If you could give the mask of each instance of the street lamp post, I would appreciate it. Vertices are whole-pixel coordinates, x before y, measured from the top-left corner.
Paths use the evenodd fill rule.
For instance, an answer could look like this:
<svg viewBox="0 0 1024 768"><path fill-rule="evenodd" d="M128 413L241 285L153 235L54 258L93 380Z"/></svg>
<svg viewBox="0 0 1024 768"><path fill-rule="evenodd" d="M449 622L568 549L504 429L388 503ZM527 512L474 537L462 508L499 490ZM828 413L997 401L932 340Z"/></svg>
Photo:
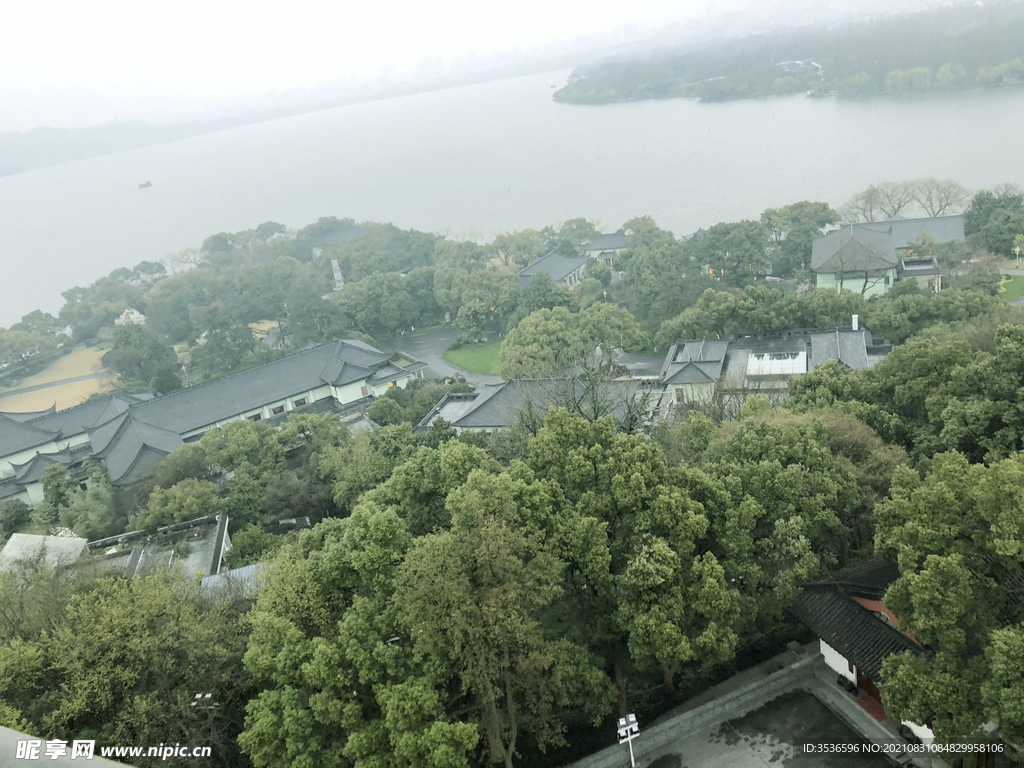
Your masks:
<svg viewBox="0 0 1024 768"><path fill-rule="evenodd" d="M618 740L620 744L624 742L628 743L630 755L631 768L635 768L635 761L632 746L632 740L640 733L635 714L630 714L625 717L618 719Z"/></svg>
<svg viewBox="0 0 1024 768"><path fill-rule="evenodd" d="M1020 266L1020 257L1021 249L1020 245L1015 247L1016 260L1017 268L1021 267Z"/></svg>

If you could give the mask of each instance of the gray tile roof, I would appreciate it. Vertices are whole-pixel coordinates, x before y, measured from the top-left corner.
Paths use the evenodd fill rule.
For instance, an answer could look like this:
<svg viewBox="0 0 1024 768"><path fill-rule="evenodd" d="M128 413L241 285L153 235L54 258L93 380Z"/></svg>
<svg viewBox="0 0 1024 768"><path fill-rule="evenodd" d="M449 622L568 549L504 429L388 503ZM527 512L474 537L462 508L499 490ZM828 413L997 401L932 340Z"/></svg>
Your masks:
<svg viewBox="0 0 1024 768"><path fill-rule="evenodd" d="M423 369L427 365L402 352L401 359L356 340L335 340L323 345L311 345L270 363L158 398L142 395L117 395L56 413L48 413L22 422L0 414L0 455L9 455L74 435L88 434L91 453L103 460L115 484L126 484L142 477L166 455L179 447L187 434L326 385L340 386L365 381L377 386ZM0 499L21 493L25 486L15 478L0 479ZM34 471L43 467L48 460L42 458L32 464Z"/></svg>
<svg viewBox="0 0 1024 768"><path fill-rule="evenodd" d="M390 355L376 350L361 342L336 340L322 345L310 346L272 362L236 373L217 380L160 397L139 405L134 410L135 416L146 423L182 434L234 417L268 403L279 401L327 384L341 386L369 378L379 370L390 365ZM402 370L401 376L419 368L413 367Z"/></svg>
<svg viewBox="0 0 1024 768"><path fill-rule="evenodd" d="M129 411L90 431L89 436L96 458L102 459L114 484L125 484L142 477L161 460L183 444L179 433L142 421L136 411Z"/></svg>
<svg viewBox="0 0 1024 768"><path fill-rule="evenodd" d="M875 342L867 329L852 330L847 328L829 330L803 329L737 334L722 340L697 340L677 343L668 350L658 380L664 385L711 383L723 378L734 382L758 380L760 386L765 386L765 378L778 379L784 389L786 377L795 373L804 373L825 362L836 359L851 368L864 368L874 364L892 349L887 341ZM774 362L766 362L765 355L769 356Z"/></svg>
<svg viewBox="0 0 1024 768"><path fill-rule="evenodd" d="M230 597L253 597L261 590L264 583L266 566L262 563L257 563L215 574L209 575L203 578L201 584L201 592L206 596L211 598Z"/></svg>
<svg viewBox="0 0 1024 768"><path fill-rule="evenodd" d="M55 404L49 408L41 411L27 412L0 412L0 416L4 416L15 421L22 422L28 421L37 418L55 413L56 411Z"/></svg>
<svg viewBox="0 0 1024 768"><path fill-rule="evenodd" d="M0 552L0 571L6 570L13 566L17 561L34 558L43 553L44 561L51 565L65 565L77 561L86 548L86 540L82 538L47 536L14 533Z"/></svg>
<svg viewBox="0 0 1024 768"><path fill-rule="evenodd" d="M873 681L879 681L882 664L888 656L906 651L919 655L924 653L924 649L897 629L855 601L837 585L808 585L792 604L788 611L815 634L851 662Z"/></svg>
<svg viewBox="0 0 1024 768"><path fill-rule="evenodd" d="M853 369L867 368L869 364L867 348L870 344L870 332L865 329L855 331L847 329L837 329L833 331L828 331L810 334L811 350L809 364L810 370L828 361L836 360Z"/></svg>
<svg viewBox="0 0 1024 768"><path fill-rule="evenodd" d="M894 268L898 261L889 231L878 231L859 225L851 225L813 240L812 246L811 270L816 273L874 273Z"/></svg>
<svg viewBox="0 0 1024 768"><path fill-rule="evenodd" d="M890 585L899 578L900 572L897 564L880 557L872 556L852 563L839 570L832 572L817 582L835 584L842 587L851 595L880 601Z"/></svg>
<svg viewBox="0 0 1024 768"><path fill-rule="evenodd" d="M895 219L876 222L865 222L856 226L880 232L887 232L891 235L893 247L897 249L907 248L910 241L919 239L925 234L937 243L942 243L965 239L963 220L961 215L947 216L910 219Z"/></svg>
<svg viewBox="0 0 1024 768"><path fill-rule="evenodd" d="M129 410L132 406L153 399L150 395L115 395L110 397L90 402L64 410L45 415L29 422L34 426L53 431L58 431L65 437L82 433L93 427Z"/></svg>
<svg viewBox="0 0 1024 768"><path fill-rule="evenodd" d="M70 448L66 448L61 451L51 454L37 454L27 461L19 465L12 465L15 471L13 479L16 483L27 484L41 480L46 468L53 464L70 465L73 460L73 454Z"/></svg>
<svg viewBox="0 0 1024 768"><path fill-rule="evenodd" d="M817 582L805 585L802 592L789 607L789 612L829 645L851 662L874 682L879 680L882 663L890 655L906 651L916 654L924 653L925 649L898 629L857 602L854 597L880 601L891 583L899 577L899 570L895 564L876 557L872 557L850 565Z"/></svg>
<svg viewBox="0 0 1024 768"><path fill-rule="evenodd" d="M476 401L484 395L480 391L470 393L456 393L445 395L424 418L416 428L421 429L426 429L439 419L442 419L450 424L454 424L473 410L476 405Z"/></svg>
<svg viewBox="0 0 1024 768"><path fill-rule="evenodd" d="M21 451L45 444L59 438L60 434L58 430L50 430L28 423L22 423L0 413L0 451L5 455L11 455Z"/></svg>
<svg viewBox="0 0 1024 768"><path fill-rule="evenodd" d="M897 274L899 278L928 277L939 275L940 271L936 257L924 257L922 258L909 258L901 259L897 268Z"/></svg>
<svg viewBox="0 0 1024 768"><path fill-rule="evenodd" d="M484 387L477 393L446 395L418 425L417 430L427 429L437 418L443 418L457 430L486 430L507 428L515 425L521 413L531 404L541 411L559 403L567 393L582 394L584 386L576 380L570 389L567 380L542 379L509 381ZM649 383L637 380L606 381L604 393L611 415L616 418L624 416L629 402L649 391Z"/></svg>
<svg viewBox="0 0 1024 768"><path fill-rule="evenodd" d="M715 381L720 377L730 342L716 339L689 341L673 345L667 354L659 376L661 384L703 383Z"/></svg>
<svg viewBox="0 0 1024 768"><path fill-rule="evenodd" d="M583 248L587 251L596 251L626 249L628 246L624 233L620 232L605 234L599 235L596 239Z"/></svg>
<svg viewBox="0 0 1024 768"><path fill-rule="evenodd" d="M569 258L555 251L552 251L519 272L520 284L528 282L530 277L539 272L546 271L553 282L560 283L566 280L568 276L589 262L589 257Z"/></svg>
<svg viewBox="0 0 1024 768"><path fill-rule="evenodd" d="M18 495L23 493L25 489L23 485L15 481L13 477L0 480L0 500L4 500Z"/></svg>

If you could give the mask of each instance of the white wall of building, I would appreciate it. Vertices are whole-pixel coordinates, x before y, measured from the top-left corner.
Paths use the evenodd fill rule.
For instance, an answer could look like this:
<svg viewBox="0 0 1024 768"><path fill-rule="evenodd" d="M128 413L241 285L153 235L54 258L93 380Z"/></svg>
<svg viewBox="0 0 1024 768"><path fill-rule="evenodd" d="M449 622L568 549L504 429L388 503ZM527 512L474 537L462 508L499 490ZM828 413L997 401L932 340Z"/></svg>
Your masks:
<svg viewBox="0 0 1024 768"><path fill-rule="evenodd" d="M853 667L853 671L849 670L851 666L848 660L837 651L830 646L823 640L819 640L820 646L820 651L827 665L839 674L855 684L857 683L856 674L856 667Z"/></svg>
<svg viewBox="0 0 1024 768"><path fill-rule="evenodd" d="M69 447L73 448L89 442L89 437L85 432L57 441L53 441L18 452L10 455L0 456L0 477L6 477L14 474L14 465L22 465L38 454L51 454L58 453Z"/></svg>
<svg viewBox="0 0 1024 768"><path fill-rule="evenodd" d="M934 734L931 729L926 726L916 724L909 721L904 720L900 721L921 740L923 744L930 744L934 742Z"/></svg>

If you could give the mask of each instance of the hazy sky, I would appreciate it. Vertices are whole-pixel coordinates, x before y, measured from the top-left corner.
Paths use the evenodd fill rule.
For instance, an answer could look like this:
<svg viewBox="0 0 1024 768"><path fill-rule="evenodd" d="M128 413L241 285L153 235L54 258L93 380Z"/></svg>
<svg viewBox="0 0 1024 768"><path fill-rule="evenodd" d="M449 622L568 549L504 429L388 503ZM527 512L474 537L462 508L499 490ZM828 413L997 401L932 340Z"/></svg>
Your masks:
<svg viewBox="0 0 1024 768"><path fill-rule="evenodd" d="M232 99L351 78L373 77L385 67L411 71L422 58L452 59L472 53L478 55L546 45L631 24L646 28L674 21L686 21L748 6L751 0L521 0L499 3L476 0L404 0L328 3L318 0L244 0L181 0L175 3L143 3L136 0L40 0L9 4L4 15L5 39L0 49L0 130L22 130L39 125L70 126L133 118L164 120L205 109Z"/></svg>

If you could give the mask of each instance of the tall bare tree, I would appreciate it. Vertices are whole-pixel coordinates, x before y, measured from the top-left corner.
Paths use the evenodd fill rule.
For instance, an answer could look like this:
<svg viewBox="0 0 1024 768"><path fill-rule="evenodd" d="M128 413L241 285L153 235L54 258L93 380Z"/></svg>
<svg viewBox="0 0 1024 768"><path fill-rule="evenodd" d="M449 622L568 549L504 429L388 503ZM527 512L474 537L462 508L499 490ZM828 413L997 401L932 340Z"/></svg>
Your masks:
<svg viewBox="0 0 1024 768"><path fill-rule="evenodd" d="M855 196L842 206L841 213L848 222L874 221L882 215L882 207L883 197L878 187L872 185Z"/></svg>
<svg viewBox="0 0 1024 768"><path fill-rule="evenodd" d="M915 200L929 216L934 217L953 214L962 211L970 196L969 191L955 180L940 180L933 178L922 178L913 182Z"/></svg>
<svg viewBox="0 0 1024 768"><path fill-rule="evenodd" d="M877 187L880 198L879 208L886 218L896 218L906 208L915 202L915 184L911 182L884 182Z"/></svg>

